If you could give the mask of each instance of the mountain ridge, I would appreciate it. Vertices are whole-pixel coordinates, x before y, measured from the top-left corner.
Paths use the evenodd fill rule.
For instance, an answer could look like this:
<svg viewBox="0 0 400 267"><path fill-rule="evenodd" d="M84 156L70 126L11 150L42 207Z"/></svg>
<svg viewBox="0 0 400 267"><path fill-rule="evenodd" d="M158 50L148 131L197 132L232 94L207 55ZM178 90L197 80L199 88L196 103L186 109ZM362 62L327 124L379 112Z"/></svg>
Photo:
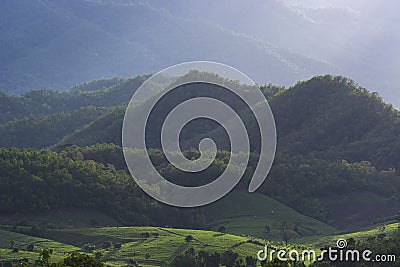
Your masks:
<svg viewBox="0 0 400 267"><path fill-rule="evenodd" d="M310 76L317 71L331 72L336 68L328 64L274 46L260 39L203 20L179 17L160 7L146 3L125 3L113 1L55 1L51 0L41 1L29 1L31 14L40 13L42 18L33 27L32 34L36 32L41 33L50 20L53 29L47 36L43 33L35 46L30 39L21 40L6 31L23 24L33 24L30 20L37 22L34 18L29 17L22 21L16 21L6 10L14 9L18 12L26 12L23 5L10 1L4 3L4 26L0 31L3 36L11 35L7 40L17 41L23 45L17 52L9 43L4 43L4 56L23 53L13 61L12 56L0 69L0 88L8 92L21 93L28 89L49 88L66 89L77 83L109 76L130 76L141 73L158 71L162 67L196 59L218 61L241 68L259 80L266 79L270 82L279 83L293 82ZM181 44L179 51L173 48L179 39ZM121 15L113 17L116 12ZM59 23L61 28L57 29Z"/></svg>

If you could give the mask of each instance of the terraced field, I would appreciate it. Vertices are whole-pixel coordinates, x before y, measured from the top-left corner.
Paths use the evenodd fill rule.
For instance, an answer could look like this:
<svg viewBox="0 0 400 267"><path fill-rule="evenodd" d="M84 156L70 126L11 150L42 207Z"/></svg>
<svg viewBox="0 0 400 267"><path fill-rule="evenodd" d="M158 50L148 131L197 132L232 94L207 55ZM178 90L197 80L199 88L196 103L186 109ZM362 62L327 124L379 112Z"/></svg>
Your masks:
<svg viewBox="0 0 400 267"><path fill-rule="evenodd" d="M382 234L389 236L398 231L399 223L387 224L357 232L329 235L319 235L301 238L293 241L289 246L285 246L280 242L272 242L267 240L210 231L152 227L112 227L92 228L58 229L48 230L43 234L47 238L40 238L5 230L0 230L0 260L10 260L16 263L27 257L31 263L37 259L42 248L52 248L54 252L51 258L53 262L59 261L70 252L78 251L90 254L101 253L102 258L109 266L125 266L129 260L135 260L143 266L161 266L169 263L177 256L183 253L192 247L197 251L215 252L222 253L228 250L238 253L241 257L250 256L255 257L257 252L266 244L270 247L279 247L289 249L295 248L299 250L306 248L313 248L317 250L321 247L327 245L335 246L339 238L349 238L364 239ZM13 252L10 248L10 241L14 241L18 252ZM34 252L28 252L26 247L30 244L34 244ZM114 244L109 248L103 248L103 244L110 242ZM185 240L188 235L194 237L189 243ZM120 250L115 248L115 244L121 244ZM28 231L28 229L21 228L17 231ZM89 251L84 247L88 246L93 248ZM2 228L8 229L7 225Z"/></svg>
<svg viewBox="0 0 400 267"><path fill-rule="evenodd" d="M149 227L107 227L103 228L89 228L67 229L48 230L45 234L48 239L38 238L18 233L2 230L0 234L1 243L0 258L17 261L27 257L31 262L37 259L39 251L44 248L52 248L54 251L54 261L60 260L60 258L69 252L78 251L85 251L84 246L89 244L95 248L94 250L86 253L94 254L99 251L102 255L102 257L110 266L120 266L133 259L146 266L158 266L171 261L178 255L193 247L196 251L217 252L223 252L228 250L232 250L242 256L256 256L257 251L260 250L267 241L263 240L210 231ZM114 244L121 244L121 249L109 248L103 248L104 242L110 242ZM11 239L16 241L16 246L21 250L14 254L9 248ZM26 252L26 246L31 243L36 246L33 252ZM189 235L193 237L192 241L188 242L184 239Z"/></svg>
<svg viewBox="0 0 400 267"><path fill-rule="evenodd" d="M293 236L295 239L306 236L321 235L329 235L338 231L335 228L315 219L301 214L287 206L262 194L257 193L249 194L246 192L231 192L229 195L208 207L208 214L212 219L209 225L211 229L216 230L222 225L227 228L228 233L239 235L248 235L271 240L278 241L282 240L280 230L273 226L281 221L286 221L297 228L296 232ZM265 230L267 226L271 229L267 234ZM240 203L240 205L236 205L232 203Z"/></svg>

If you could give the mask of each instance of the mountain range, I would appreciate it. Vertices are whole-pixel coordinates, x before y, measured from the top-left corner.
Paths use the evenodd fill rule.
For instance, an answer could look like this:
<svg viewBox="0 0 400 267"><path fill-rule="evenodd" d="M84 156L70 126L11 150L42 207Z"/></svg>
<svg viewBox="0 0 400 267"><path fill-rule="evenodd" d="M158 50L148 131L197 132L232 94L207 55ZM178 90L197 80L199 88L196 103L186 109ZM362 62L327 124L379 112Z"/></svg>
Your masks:
<svg viewBox="0 0 400 267"><path fill-rule="evenodd" d="M258 83L271 83L288 86L300 80L327 73L351 76L362 85L380 93L388 101L398 107L399 101L397 70L398 24L391 22L393 15L381 16L383 10L396 10L397 1L388 1L381 5L356 3L350 4L351 8L341 8L336 6L316 7L305 2L271 0L267 1L254 0L245 5L240 1L167 1L120 1L102 0L92 1L84 0L62 1L48 0L18 1L6 0L1 3L0 20L0 59L3 63L0 69L0 89L13 94L25 92L31 89L66 89L85 81L114 76L130 77L138 74L155 72L174 64L194 60L211 60L231 65L246 73Z"/></svg>
<svg viewBox="0 0 400 267"><path fill-rule="evenodd" d="M269 177L259 191L263 194L276 199L302 213L338 227L352 227L369 224L382 217L393 216L400 208L398 189L398 172L400 160L400 112L387 104L375 93L371 93L348 78L327 75L315 77L288 88L270 85L260 87L268 100L276 120L278 136L277 155ZM121 145L121 129L126 106L131 96L145 79L144 75L129 79L113 78L83 83L63 92L48 90L31 91L20 96L1 95L0 108L3 112L0 118L0 145L5 148L17 147L21 148L50 149L76 160L91 160L126 171ZM205 183L224 169L228 155L223 149L229 149L223 130L216 124L202 123L192 124L181 138L182 146L192 157L196 157L197 142L204 137L209 137L216 141L221 154L215 166L207 173L196 176L197 183ZM161 172L177 181L191 184L191 178L178 172L165 160L159 146L154 142L152 157ZM257 157L252 156L246 174L237 190L245 190ZM153 128L150 139L157 140L157 128ZM334 200L337 195L349 200L345 204L341 201ZM256 132L256 125L249 123L249 132ZM372 212L368 211L371 204L378 208ZM143 102L138 102L135 107L139 109ZM149 216L148 211L142 211L143 216ZM364 196L370 196L367 201Z"/></svg>

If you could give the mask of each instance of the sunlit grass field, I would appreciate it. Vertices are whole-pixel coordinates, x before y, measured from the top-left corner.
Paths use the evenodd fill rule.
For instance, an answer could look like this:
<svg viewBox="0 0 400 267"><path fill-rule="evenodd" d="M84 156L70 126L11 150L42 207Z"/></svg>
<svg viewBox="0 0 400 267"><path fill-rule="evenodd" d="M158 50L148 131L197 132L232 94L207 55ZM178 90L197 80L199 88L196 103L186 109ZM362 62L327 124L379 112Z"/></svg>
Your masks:
<svg viewBox="0 0 400 267"><path fill-rule="evenodd" d="M31 262L38 258L40 250L47 247L54 250L51 260L55 262L59 261L70 252L78 251L94 255L96 252L100 252L104 261L111 266L125 266L129 260L135 260L143 266L161 266L169 263L178 255L183 253L192 247L197 251L215 252L222 253L228 250L238 253L241 257L250 256L256 257L256 253L266 245L289 249L295 248L301 250L307 248L319 248L327 245L336 246L336 241L340 238L355 238L359 240L382 234L390 235L398 231L399 223L393 223L384 226L380 225L370 229L352 233L329 235L319 235L298 239L290 243L287 247L281 242L272 242L247 236L241 236L210 231L152 227L113 227L91 228L61 229L48 230L45 234L47 238L40 238L4 230L0 230L0 260L10 260L17 262L26 257ZM114 246L108 248L103 248L103 243L108 241L117 244L121 244L121 248L116 250ZM16 253L10 249L10 241L15 241L15 247L20 250ZM34 252L27 252L27 244L35 244ZM94 245L94 250L89 252L84 249L87 244ZM184 239L189 235L193 237L192 241L188 242Z"/></svg>
<svg viewBox="0 0 400 267"><path fill-rule="evenodd" d="M292 238L297 238L302 236L321 235L328 235L337 232L336 228L310 217L303 215L291 208L277 201L262 194L257 193L249 194L246 192L231 192L229 195L210 206L209 208L211 220L210 225L211 229L216 230L222 225L227 228L228 233L239 235L249 235L265 239L277 241L281 240L281 232L273 226L281 220L290 222L293 226L296 225L298 229L298 234ZM270 226L270 233L265 232L266 226ZM233 204L240 203L240 205Z"/></svg>

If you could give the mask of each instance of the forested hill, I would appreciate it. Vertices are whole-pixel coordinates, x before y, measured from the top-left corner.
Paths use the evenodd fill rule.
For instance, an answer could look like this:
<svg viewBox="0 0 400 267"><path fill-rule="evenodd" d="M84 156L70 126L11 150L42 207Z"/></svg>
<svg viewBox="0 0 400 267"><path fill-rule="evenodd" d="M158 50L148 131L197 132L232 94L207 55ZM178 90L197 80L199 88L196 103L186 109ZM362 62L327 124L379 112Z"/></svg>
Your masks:
<svg viewBox="0 0 400 267"><path fill-rule="evenodd" d="M108 107L123 104L127 104L135 91L144 81L149 76L139 76L129 79L121 79L117 78L109 79L104 79L78 85L70 90L62 92L53 90L34 90L26 93L20 96L15 96L6 94L0 92L0 123L22 118L30 115L39 116L71 111L85 106Z"/></svg>
<svg viewBox="0 0 400 267"><path fill-rule="evenodd" d="M372 162L381 169L400 168L400 113L390 105L384 103L376 93L372 93L358 86L351 80L340 77L323 76L314 78L298 84L273 98L270 103L278 126L279 150L294 154L313 154L330 159L346 159L353 162L367 160Z"/></svg>
<svg viewBox="0 0 400 267"><path fill-rule="evenodd" d="M291 154L314 155L330 160L338 160L345 159L351 162L370 161L379 169L400 168L400 118L399 111L384 103L378 95L358 86L352 81L343 77L321 76L297 84L288 89L271 86L261 87L269 100L276 122L278 134L278 151ZM120 145L120 137L124 107L134 92L146 78L146 76L138 76L131 79L112 78L99 80L82 84L64 92L59 92L46 90L29 92L19 97L0 94L0 124L1 145L7 147L11 146L24 147L41 147L76 144L81 146L99 143L112 143ZM64 131L50 131L53 136L46 137L46 142L40 142L41 131L46 129L43 124L64 124L68 125ZM221 130L210 127L208 133L217 139L222 137ZM77 116L80 108L86 108L80 112L88 112L71 125L67 121ZM31 141L23 137L28 130L32 135ZM110 110L97 111L95 107L106 107ZM34 120L28 117L35 116Z"/></svg>
<svg viewBox="0 0 400 267"><path fill-rule="evenodd" d="M330 160L338 160L345 159L351 162L370 161L379 169L400 168L400 113L390 105L384 103L378 95L360 87L352 81L343 77L321 76L299 83L288 89L284 89L271 86L263 88L264 93L270 100L270 105L275 117L278 134L278 151L295 155L299 154L306 155L310 154ZM97 119L90 125L66 137L60 144L69 144L88 145L111 142L120 145L120 137L114 133L120 133L124 110L112 110L110 114ZM223 136L222 130L216 129L208 133L218 140ZM105 132L99 137L98 128L105 125Z"/></svg>
<svg viewBox="0 0 400 267"><path fill-rule="evenodd" d="M278 152L291 154L314 155L329 160L338 160L345 159L351 162L370 161L379 169L400 168L400 118L399 111L384 103L378 95L360 87L351 80L342 77L320 76L297 84L287 89L270 85L261 88L269 100L276 122L278 134ZM98 143L108 143L121 144L121 130L124 108L135 91L148 76L139 76L130 79L112 78L84 83L64 92L48 90L38 90L29 92L21 96L12 96L0 93L0 146L33 147L39 148L60 145L92 145ZM218 140L223 136L222 130L210 125L206 133ZM47 130L47 138L43 139L42 132ZM197 138L189 134L192 141L202 136L198 134ZM27 131L31 133L30 139L24 136ZM149 96L157 91L157 83L153 92L149 92ZM78 114L83 112L87 113L83 116ZM67 121L74 120L73 124ZM56 126L66 124L62 127Z"/></svg>
<svg viewBox="0 0 400 267"><path fill-rule="evenodd" d="M320 76L297 84L287 89L270 85L261 87L270 104L275 117L278 134L278 147L276 159L267 181L258 191L305 214L336 225L368 224L380 217L390 216L400 209L399 181L398 177L400 166L400 117L399 112L383 102L377 95L357 86L353 81L342 77ZM44 183L51 187L53 182L46 177L48 163L57 175L52 178L56 180L65 176L70 177L64 182L80 185L74 164L95 166L87 160L98 162L97 169L104 173L103 168L126 170L121 147L121 130L126 104L145 77L139 76L132 79L106 79L85 83L62 93L51 91L33 91L19 97L4 95L0 98L1 119L0 132L0 146L7 148L11 146L55 149L59 154L47 152L41 154L34 150L3 150L3 163L6 172L36 185ZM191 149L185 144L192 144L197 148L199 138L206 135L216 140L217 144L225 145L226 139L216 124L203 124L189 129L182 141L185 149ZM183 183L189 183L187 177L177 172L164 158L161 151L155 147L151 152L162 172ZM149 207L152 205L139 189L137 193L143 209L139 211L135 208L124 212L140 214L141 221L161 222ZM220 157L209 174L196 176L196 182L201 184L225 169L228 159L227 152L220 151ZM38 191L26 200L40 206L39 200L54 208L66 206L59 200L53 200L52 196L36 199ZM246 190L255 159L252 155L248 170L238 190ZM119 196L123 191L111 192L101 177L90 190L100 187L108 194ZM13 184L7 175L0 181L16 191L19 183ZM190 217L202 221L203 211L197 210ZM112 213L109 207L96 202L95 206ZM365 201L364 195L368 195L368 201L372 201L375 208L373 213L369 209L371 203ZM9 201L14 197L10 190L3 201ZM188 150L190 157L197 157L197 150ZM32 161L32 155L40 155L41 162ZM342 199L351 199L345 203L336 199L339 193ZM30 169L38 169L39 174L30 175ZM250 123L248 131L253 131L255 126ZM49 157L54 157L57 163L51 163ZM22 173L15 172L14 168L21 168ZM142 102L137 102L135 108L140 108ZM18 157L17 161L13 162L13 157Z"/></svg>

